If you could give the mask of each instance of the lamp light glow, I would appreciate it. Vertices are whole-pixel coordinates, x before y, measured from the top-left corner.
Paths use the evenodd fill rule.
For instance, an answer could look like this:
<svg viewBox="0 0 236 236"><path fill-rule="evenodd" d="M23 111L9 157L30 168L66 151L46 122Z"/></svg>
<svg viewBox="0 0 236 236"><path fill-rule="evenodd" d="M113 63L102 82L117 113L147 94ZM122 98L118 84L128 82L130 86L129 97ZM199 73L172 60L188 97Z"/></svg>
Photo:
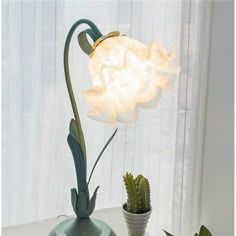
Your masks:
<svg viewBox="0 0 236 236"><path fill-rule="evenodd" d="M125 36L120 35L106 38L97 45L90 58L89 65L89 69L92 79L92 89L81 92L92 110L88 114L89 117L101 122L112 124L118 122L131 124L136 122L138 118L138 107L147 108L154 108L158 103L164 90L172 88L174 82L180 70L177 60L174 48L168 52L163 48L159 42L155 42L147 46L138 41Z"/></svg>

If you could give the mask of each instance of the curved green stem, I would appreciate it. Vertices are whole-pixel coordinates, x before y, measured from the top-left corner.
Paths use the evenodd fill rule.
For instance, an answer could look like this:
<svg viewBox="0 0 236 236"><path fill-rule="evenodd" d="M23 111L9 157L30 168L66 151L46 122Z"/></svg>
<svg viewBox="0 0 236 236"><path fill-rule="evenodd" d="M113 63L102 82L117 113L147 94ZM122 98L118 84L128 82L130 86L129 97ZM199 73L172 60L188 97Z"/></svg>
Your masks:
<svg viewBox="0 0 236 236"><path fill-rule="evenodd" d="M107 147L114 137L117 131L117 127L114 132L105 145L99 155L93 167L88 180L87 187L88 187L92 176L96 166L98 163L103 153Z"/></svg>
<svg viewBox="0 0 236 236"><path fill-rule="evenodd" d="M91 31L92 31L94 36L95 34L97 38L99 38L103 35L101 33L95 24L89 20L85 19L81 19L74 23L69 31L69 32L66 39L64 50L64 69L66 82L69 95L73 111L79 136L81 137L81 143L82 149L84 153L85 159L86 161L86 150L85 143L83 135L83 131L82 131L80 119L76 103L70 77L69 68L69 48L70 44L73 34L78 26L82 24L87 24L91 27Z"/></svg>

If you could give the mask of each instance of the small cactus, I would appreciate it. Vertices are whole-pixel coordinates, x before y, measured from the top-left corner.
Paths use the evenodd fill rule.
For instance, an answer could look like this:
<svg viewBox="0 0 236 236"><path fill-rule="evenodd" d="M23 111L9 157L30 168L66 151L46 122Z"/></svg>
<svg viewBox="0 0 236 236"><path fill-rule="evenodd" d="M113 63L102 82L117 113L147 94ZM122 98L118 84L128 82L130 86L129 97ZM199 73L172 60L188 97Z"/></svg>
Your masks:
<svg viewBox="0 0 236 236"><path fill-rule="evenodd" d="M139 182L139 186L138 184L140 194L141 196L142 208L144 211L148 211L151 208L150 203L150 188L149 183L147 179L143 177Z"/></svg>
<svg viewBox="0 0 236 236"><path fill-rule="evenodd" d="M123 176L123 177L127 193L127 198L128 196L127 202L125 207L128 212L136 214L148 212L151 208L150 201L150 188L148 180L144 176L140 175L139 175L135 178L132 174L128 173L127 172L125 176Z"/></svg>

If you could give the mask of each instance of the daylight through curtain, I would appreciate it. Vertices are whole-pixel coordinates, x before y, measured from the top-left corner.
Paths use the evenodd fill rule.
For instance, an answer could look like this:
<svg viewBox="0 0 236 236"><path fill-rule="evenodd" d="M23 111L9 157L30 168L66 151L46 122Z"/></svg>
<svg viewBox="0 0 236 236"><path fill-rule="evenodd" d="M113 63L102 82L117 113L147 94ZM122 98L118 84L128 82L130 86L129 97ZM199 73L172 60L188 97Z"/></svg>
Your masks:
<svg viewBox="0 0 236 236"><path fill-rule="evenodd" d="M176 47L181 67L181 72L172 90L164 92L159 105L153 110L140 109L138 123L132 126L120 125L113 143L108 147L95 171L90 186L91 190L100 185L97 201L97 209L121 205L126 199L122 176L126 171L136 174L141 173L150 179L153 211L148 229L154 235L161 235L161 229L166 229L180 236L188 236L197 225L201 167L201 145L203 125L207 65L208 37L210 18L210 3L202 1L91 1L22 1L2 1L2 205L3 227L57 216L61 214L72 214L72 208L70 204L70 188L76 185L72 156L66 141L69 122L72 117L72 112L65 84L62 60L65 37L71 25L80 18L92 19L104 33L117 30L146 44L158 39L166 48ZM88 70L88 57L79 48L76 37L74 37L70 52L71 74L87 145L88 169L90 170L100 151L116 127L101 124L86 117L88 109L80 95L80 90L85 90L91 87L91 81Z"/></svg>

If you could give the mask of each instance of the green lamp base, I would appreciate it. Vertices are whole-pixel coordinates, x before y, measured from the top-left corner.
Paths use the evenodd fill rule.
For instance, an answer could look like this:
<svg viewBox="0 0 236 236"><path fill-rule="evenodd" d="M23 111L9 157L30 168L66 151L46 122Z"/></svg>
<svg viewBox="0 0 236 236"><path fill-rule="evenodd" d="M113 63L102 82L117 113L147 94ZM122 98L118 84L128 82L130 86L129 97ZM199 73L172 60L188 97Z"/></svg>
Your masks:
<svg viewBox="0 0 236 236"><path fill-rule="evenodd" d="M88 219L73 218L72 219L68 219L58 224L49 234L49 236L116 236L115 232L105 223L101 221L100 220L87 218Z"/></svg>

